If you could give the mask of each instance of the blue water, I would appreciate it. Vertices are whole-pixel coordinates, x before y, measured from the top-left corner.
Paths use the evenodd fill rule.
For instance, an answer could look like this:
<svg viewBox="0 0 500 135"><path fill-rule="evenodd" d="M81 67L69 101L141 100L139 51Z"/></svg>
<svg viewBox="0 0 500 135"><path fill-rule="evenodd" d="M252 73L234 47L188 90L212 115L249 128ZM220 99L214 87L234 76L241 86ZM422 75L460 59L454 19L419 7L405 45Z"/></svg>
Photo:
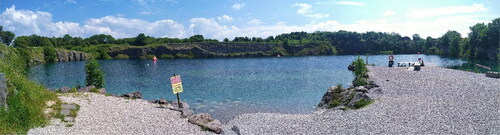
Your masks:
<svg viewBox="0 0 500 135"><path fill-rule="evenodd" d="M169 100L177 100L171 89L169 77L174 74L181 74L184 91L180 95L182 101L188 102L195 113L208 112L224 122L240 114L258 112L301 113L310 113L319 102L327 88L334 85L341 84L346 88L354 78L352 74L346 67L358 56L322 56L267 58L225 58L203 59L162 59L155 63L150 60L103 60L99 61L105 74L106 88L107 92L113 94L122 94L139 90L145 99L156 99L165 98ZM30 78L52 89L60 88L64 86L74 87L78 83L83 85L85 76L84 71L85 61L80 62L72 62L36 65L30 68L29 73ZM465 61L457 59L451 59L430 55L395 55L395 61L416 61L418 57L423 57L426 64L449 67L463 64ZM368 63L378 65L387 65L387 55L368 56Z"/></svg>

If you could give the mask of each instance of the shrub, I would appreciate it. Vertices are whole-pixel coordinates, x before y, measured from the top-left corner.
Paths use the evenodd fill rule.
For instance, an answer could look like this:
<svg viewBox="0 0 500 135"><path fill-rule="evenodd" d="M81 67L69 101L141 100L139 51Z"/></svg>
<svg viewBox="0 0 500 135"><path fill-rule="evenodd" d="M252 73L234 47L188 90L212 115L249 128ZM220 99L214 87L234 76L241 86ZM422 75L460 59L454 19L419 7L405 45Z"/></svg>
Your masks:
<svg viewBox="0 0 500 135"><path fill-rule="evenodd" d="M171 59L176 58L172 55L168 54L163 54L159 57L162 59Z"/></svg>
<svg viewBox="0 0 500 135"><path fill-rule="evenodd" d="M100 68L100 64L95 59L91 59L93 60L88 61L85 66L86 80L86 85L93 85L97 87L98 88L103 88L105 85L104 74Z"/></svg>
<svg viewBox="0 0 500 135"><path fill-rule="evenodd" d="M115 56L115 59L129 59L129 56L125 54L117 54L119 55Z"/></svg>
<svg viewBox="0 0 500 135"><path fill-rule="evenodd" d="M355 68L354 72L355 80L353 81L353 85L356 86L360 86L368 84L366 76L367 78L368 74L368 70L364 61L361 57L357 56L359 57L351 64L353 64Z"/></svg>
<svg viewBox="0 0 500 135"><path fill-rule="evenodd" d="M52 46L45 46L44 48L43 46L43 50L44 58L45 62L50 63L56 62L56 60L58 56L56 49Z"/></svg>

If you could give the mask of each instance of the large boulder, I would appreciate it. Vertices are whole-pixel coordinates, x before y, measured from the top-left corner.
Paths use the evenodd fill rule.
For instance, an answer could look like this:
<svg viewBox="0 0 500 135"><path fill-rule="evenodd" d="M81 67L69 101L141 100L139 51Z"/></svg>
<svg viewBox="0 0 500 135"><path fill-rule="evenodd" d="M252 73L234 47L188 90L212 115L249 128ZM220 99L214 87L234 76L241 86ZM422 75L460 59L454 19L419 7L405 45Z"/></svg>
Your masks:
<svg viewBox="0 0 500 135"><path fill-rule="evenodd" d="M331 102L334 97L334 92L337 88L336 86L332 86L332 88L331 86L323 96L319 104L318 105L318 109L325 108L327 108L329 103Z"/></svg>
<svg viewBox="0 0 500 135"><path fill-rule="evenodd" d="M190 116L188 119L189 122L209 129L209 130L214 132L218 134L222 132L222 125L220 121L218 120L214 120L211 116L210 114L206 113L201 113L203 114L198 114Z"/></svg>
<svg viewBox="0 0 500 135"><path fill-rule="evenodd" d="M82 87L77 90L79 92L89 92L92 90L90 89L97 88L93 85L89 85L89 86Z"/></svg>
<svg viewBox="0 0 500 135"><path fill-rule="evenodd" d="M133 92L121 95L121 97L129 98L136 99L142 99L142 93L140 91L136 91L134 92Z"/></svg>

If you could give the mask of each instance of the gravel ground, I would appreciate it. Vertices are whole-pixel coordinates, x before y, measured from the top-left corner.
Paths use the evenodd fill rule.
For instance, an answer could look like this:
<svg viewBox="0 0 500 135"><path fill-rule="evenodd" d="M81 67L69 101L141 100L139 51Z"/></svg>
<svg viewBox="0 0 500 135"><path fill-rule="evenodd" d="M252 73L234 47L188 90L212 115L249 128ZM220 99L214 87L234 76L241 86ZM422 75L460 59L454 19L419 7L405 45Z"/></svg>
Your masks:
<svg viewBox="0 0 500 135"><path fill-rule="evenodd" d="M158 106L139 99L135 100L131 100L91 93L83 93L77 96L66 94L60 97L63 102L72 103L76 103L80 105L80 109L76 118L76 121L72 127L66 127L66 123L63 123L58 120L53 120L51 125L41 128L35 128L30 130L27 134L214 134L207 131L201 131L201 127L189 123L187 119L180 118L180 112L173 111L163 108L158 108Z"/></svg>
<svg viewBox="0 0 500 135"><path fill-rule="evenodd" d="M485 134L500 134L500 79L488 78L483 74L474 73L431 66L424 66L421 71L408 71L404 68L369 67L371 79L378 83L382 89L383 94L368 93L370 97L377 99L374 103L362 109L345 111L335 110L318 111L313 114L286 114L258 113L241 115L230 121L224 126L226 134L235 134L231 130L232 126L237 126L242 134L366 134Z"/></svg>

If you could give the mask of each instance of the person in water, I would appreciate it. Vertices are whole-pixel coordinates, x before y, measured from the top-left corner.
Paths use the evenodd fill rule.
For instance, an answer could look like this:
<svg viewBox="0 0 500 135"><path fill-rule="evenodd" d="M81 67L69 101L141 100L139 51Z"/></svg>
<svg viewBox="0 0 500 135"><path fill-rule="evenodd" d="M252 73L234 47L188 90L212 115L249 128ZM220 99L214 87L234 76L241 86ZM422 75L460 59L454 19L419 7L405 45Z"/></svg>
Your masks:
<svg viewBox="0 0 500 135"><path fill-rule="evenodd" d="M394 57L395 56L391 55L389 57L389 67L392 67L394 63Z"/></svg>

